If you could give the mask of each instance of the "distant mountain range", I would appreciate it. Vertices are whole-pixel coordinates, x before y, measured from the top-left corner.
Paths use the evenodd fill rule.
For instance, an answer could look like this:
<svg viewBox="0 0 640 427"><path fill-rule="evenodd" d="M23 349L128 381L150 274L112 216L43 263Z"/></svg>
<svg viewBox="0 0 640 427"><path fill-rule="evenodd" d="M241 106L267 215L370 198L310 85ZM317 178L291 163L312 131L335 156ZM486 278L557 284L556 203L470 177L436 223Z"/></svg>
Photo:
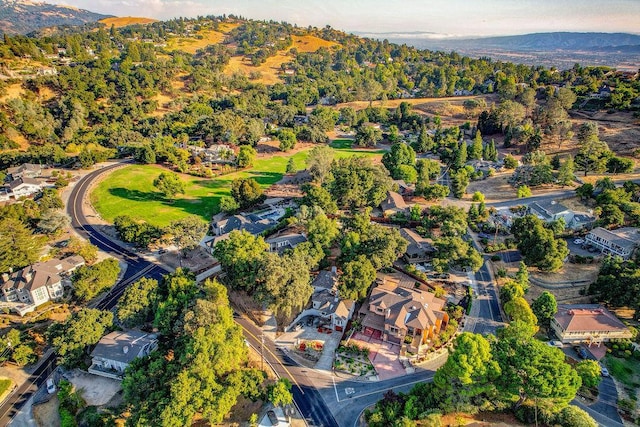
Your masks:
<svg viewBox="0 0 640 427"><path fill-rule="evenodd" d="M104 15L68 6L54 5L41 2L36 2L25 0L0 0L0 34L26 34L39 29L53 26L76 25L80 25L97 21L109 17L109 15Z"/></svg>
<svg viewBox="0 0 640 427"><path fill-rule="evenodd" d="M640 57L640 35L625 33L589 33L567 32L537 33L511 36L472 38L449 37L427 32L410 32L406 33L356 33L357 35L379 39L386 39L394 43L405 44L428 50L454 51L473 57L486 56L501 60L566 68L577 62L587 65L606 65L624 69L637 70Z"/></svg>

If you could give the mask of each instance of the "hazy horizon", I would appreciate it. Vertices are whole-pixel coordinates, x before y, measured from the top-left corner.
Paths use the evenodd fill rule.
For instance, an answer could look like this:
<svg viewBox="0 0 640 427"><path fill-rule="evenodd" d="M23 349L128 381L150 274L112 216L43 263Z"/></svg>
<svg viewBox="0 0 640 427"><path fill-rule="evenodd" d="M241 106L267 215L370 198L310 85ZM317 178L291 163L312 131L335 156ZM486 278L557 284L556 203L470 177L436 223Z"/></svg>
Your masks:
<svg viewBox="0 0 640 427"><path fill-rule="evenodd" d="M405 0L401 1L357 0L346 2L339 0L310 0L305 2L290 0L190 0L186 1L170 0L47 0L48 3L69 5L99 13L120 16L137 16L164 20L179 17L232 14L252 19L284 21L301 26L332 27L343 31L363 33L401 33L422 32L431 33L438 38L462 38L513 35L543 32L622 32L639 34L638 24L640 20L640 0L613 0L609 1L591 0L486 0L482 2L471 0Z"/></svg>

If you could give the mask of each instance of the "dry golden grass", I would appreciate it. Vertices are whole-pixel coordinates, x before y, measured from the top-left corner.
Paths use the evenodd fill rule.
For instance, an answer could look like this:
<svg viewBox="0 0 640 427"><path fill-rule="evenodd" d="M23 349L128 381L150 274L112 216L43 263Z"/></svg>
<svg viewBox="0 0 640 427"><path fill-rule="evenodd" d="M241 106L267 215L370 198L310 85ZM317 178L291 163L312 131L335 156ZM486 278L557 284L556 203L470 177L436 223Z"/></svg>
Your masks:
<svg viewBox="0 0 640 427"><path fill-rule="evenodd" d="M313 52L317 51L320 47L330 48L338 45L338 43L322 39L315 36L308 35L302 36L293 35L292 38L293 43L292 47L297 49L300 52Z"/></svg>
<svg viewBox="0 0 640 427"><path fill-rule="evenodd" d="M147 24L157 22L157 20L149 18L139 17L115 17L111 18L106 18L98 22L105 24L107 27L111 27L112 25L117 28L124 27L129 25L140 24Z"/></svg>
<svg viewBox="0 0 640 427"><path fill-rule="evenodd" d="M218 27L218 30L226 34L230 32L234 29L240 26L240 25L241 24L237 23L223 22L225 23L220 23Z"/></svg>
<svg viewBox="0 0 640 427"><path fill-rule="evenodd" d="M152 98L159 104L156 110L149 115L155 117L162 116L173 110L168 108L168 104L175 98L173 97L162 94L158 94Z"/></svg>
<svg viewBox="0 0 640 427"><path fill-rule="evenodd" d="M431 108L441 108L455 110L461 110L462 103L466 100L473 99L482 98L485 96L462 96L458 97L426 98L416 98L398 99L383 101L374 101L372 105L376 107L397 108L402 102L406 102L416 107L426 109L433 105L435 105ZM354 101L352 102L337 104L334 108L352 107L357 110L366 109L369 105L369 101ZM444 105L444 103L448 103L450 105Z"/></svg>
<svg viewBox="0 0 640 427"><path fill-rule="evenodd" d="M266 62L257 67L253 66L243 57L235 56L230 59L229 63L225 69L225 73L228 74L240 73L248 75L256 72L262 75L255 81L268 85L274 84L280 82L281 64L291 61L291 57L283 53L279 53L274 56L267 58Z"/></svg>
<svg viewBox="0 0 640 427"><path fill-rule="evenodd" d="M0 98L0 102L4 102L12 98L18 98L25 93L24 88L23 88L21 83L14 83L12 84L7 86L6 89L6 94L1 97Z"/></svg>
<svg viewBox="0 0 640 427"><path fill-rule="evenodd" d="M225 34L221 32L212 30L205 30L197 33L203 39L197 38L173 37L168 40L167 45L167 50L178 50L193 54L198 50L204 48L209 45L214 45L224 41Z"/></svg>

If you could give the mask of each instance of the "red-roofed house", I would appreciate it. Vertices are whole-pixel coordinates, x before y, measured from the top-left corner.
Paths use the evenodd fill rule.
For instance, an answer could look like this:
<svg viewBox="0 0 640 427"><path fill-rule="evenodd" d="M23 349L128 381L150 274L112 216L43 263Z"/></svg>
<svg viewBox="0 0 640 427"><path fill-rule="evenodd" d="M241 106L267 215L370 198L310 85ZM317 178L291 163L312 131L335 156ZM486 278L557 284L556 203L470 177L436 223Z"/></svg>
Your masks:
<svg viewBox="0 0 640 427"><path fill-rule="evenodd" d="M632 338L631 332L615 315L605 308L596 304L579 304L577 305L558 305L558 311L551 321L551 327L559 339L564 343L581 343L596 344L599 346L601 343L616 339Z"/></svg>

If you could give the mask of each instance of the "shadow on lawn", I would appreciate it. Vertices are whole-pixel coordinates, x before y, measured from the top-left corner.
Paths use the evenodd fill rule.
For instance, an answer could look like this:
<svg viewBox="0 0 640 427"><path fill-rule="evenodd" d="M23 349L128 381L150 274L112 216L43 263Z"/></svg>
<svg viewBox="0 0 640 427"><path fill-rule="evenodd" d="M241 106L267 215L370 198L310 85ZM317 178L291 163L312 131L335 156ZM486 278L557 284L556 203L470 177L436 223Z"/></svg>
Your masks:
<svg viewBox="0 0 640 427"><path fill-rule="evenodd" d="M203 196L193 199L183 199L179 198L173 201L166 199L158 192L145 192L137 190L130 190L122 188L113 188L108 190L112 195L124 199L138 202L157 201L168 207L183 211L191 215L199 216L204 220L209 222L214 214L218 212L219 208L219 200L222 195ZM127 214L126 207L123 207L122 214Z"/></svg>

